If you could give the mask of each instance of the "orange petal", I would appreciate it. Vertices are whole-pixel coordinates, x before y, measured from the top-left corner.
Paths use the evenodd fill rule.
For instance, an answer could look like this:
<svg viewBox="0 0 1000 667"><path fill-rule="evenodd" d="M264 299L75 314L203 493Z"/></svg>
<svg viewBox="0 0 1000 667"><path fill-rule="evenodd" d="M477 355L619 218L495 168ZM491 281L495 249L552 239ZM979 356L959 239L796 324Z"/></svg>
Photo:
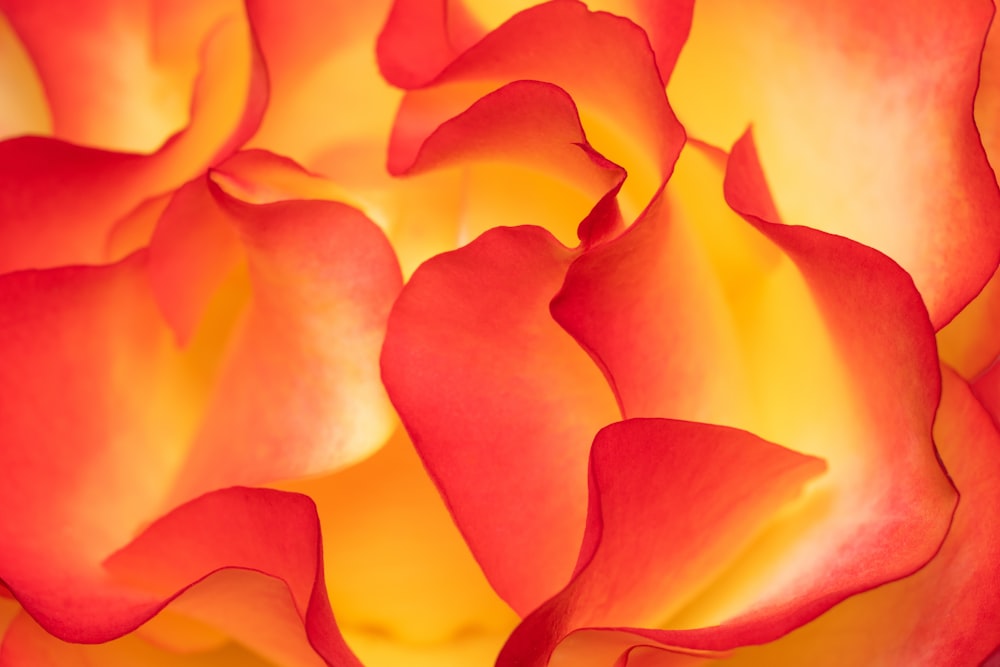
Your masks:
<svg viewBox="0 0 1000 667"><path fill-rule="evenodd" d="M621 222L614 199L625 178L624 171L595 152L587 143L573 101L558 87L540 82L522 81L509 84L477 101L469 109L438 127L422 144L410 146L400 142L397 152L390 155L389 171L412 175L435 169L466 165L468 170L463 174L466 187L461 236L474 238L490 227L528 222L547 228L564 244L574 244L577 237L589 244L617 229ZM603 220L587 219L596 203L606 198L612 210L596 212Z"/></svg>
<svg viewBox="0 0 1000 667"><path fill-rule="evenodd" d="M25 603L29 594L34 604L69 605L74 593L59 583L66 578L93 576L99 559L128 540L162 500L178 463L176 442L184 440L191 425L185 396L172 394L170 368L176 361L169 334L156 309L146 279L146 255L138 253L115 265L18 272L0 277L0 300L2 307L0 382L8 392L0 407L0 421L4 426L4 446L0 448L0 465L7 473L0 495L5 511L0 518L0 576Z"/></svg>
<svg viewBox="0 0 1000 667"><path fill-rule="evenodd" d="M106 575L98 579L57 579L54 571L49 583L60 588L61 598L14 589L23 606L48 632L68 641L90 643L105 642L131 632L169 605L196 620L208 622L270 660L285 664L317 664L317 652L329 665L360 665L341 639L328 604L321 566L321 541L314 505L304 496L268 490L235 488L208 494L164 516L105 563ZM62 645L34 630L29 618L15 620L5 641L4 652L19 651L28 656L88 656L88 651ZM100 615L79 615L80 607L101 609Z"/></svg>
<svg viewBox="0 0 1000 667"><path fill-rule="evenodd" d="M807 494L801 506L780 518L724 576L694 597L664 625L679 630L647 635L668 644L710 650L773 639L850 595L913 572L933 557L948 527L956 497L938 461L930 435L940 385L933 332L924 307L908 276L882 254L845 239L813 230L764 222L774 212L748 136L734 147L726 177L726 198L757 230L736 219L697 220L697 206L666 221L653 208L624 235L585 254L572 268L552 312L604 367L627 415L705 419L746 429L829 462L829 474ZM738 242L742 247L702 247L692 241L698 234ZM682 157L676 177L687 180L690 158ZM715 276L702 274L715 261L723 265ZM705 205L700 213L722 214Z"/></svg>
<svg viewBox="0 0 1000 667"><path fill-rule="evenodd" d="M699 588L705 576L721 567L749 543L777 510L799 494L805 481L823 472L823 462L770 444L748 433L710 425L655 419L637 419L614 424L597 434L591 456L591 502L584 545L574 577L568 586L524 620L501 653L498 665L545 666L558 642L571 630L596 624L614 626L656 621L670 598Z"/></svg>
<svg viewBox="0 0 1000 667"><path fill-rule="evenodd" d="M996 574L996 564L1000 558L1000 522L993 511L1000 499L995 481L1000 473L1000 433L962 380L945 368L942 400L935 426L935 436L942 459L962 496L953 523L941 550L930 563L914 575L851 598L804 627L770 645L742 649L725 665L812 665L830 667L847 664L978 665L1000 641L1000 586Z"/></svg>
<svg viewBox="0 0 1000 667"><path fill-rule="evenodd" d="M485 573L499 594L520 612L526 612L557 590L570 574L585 523L587 450L596 430L619 416L611 392L584 352L550 318L547 305L560 284L572 254L541 229L526 227L490 230L466 247L429 260L411 278L392 311L382 358L383 379L409 433Z"/></svg>
<svg viewBox="0 0 1000 667"><path fill-rule="evenodd" d="M413 147L443 122L461 112L485 94L510 81L526 79L550 82L567 91L581 110L584 125L593 145L613 162L626 168L632 176L623 189L634 209L641 210L670 171L685 136L665 99L662 80L646 35L633 22L603 13L590 13L583 4L573 2L551 2L519 13L459 56L426 87L405 95L394 128L390 154L392 163L404 160L396 156L400 144Z"/></svg>
<svg viewBox="0 0 1000 667"><path fill-rule="evenodd" d="M0 140L21 135L51 133L51 117L43 88L36 69L22 42L5 16L0 11L0 90L5 90L5 103L0 112Z"/></svg>
<svg viewBox="0 0 1000 667"><path fill-rule="evenodd" d="M400 94L379 75L373 56L374 44L380 25L388 10L388 0L374 0L362 3L327 2L320 0L251 0L247 3L247 14L267 68L272 93L260 129L250 145L289 156L311 169L325 171L329 153L370 144L376 155L382 156ZM333 164L353 174L360 169L355 160L348 164Z"/></svg>
<svg viewBox="0 0 1000 667"><path fill-rule="evenodd" d="M995 171L1000 165L1000 30L995 14L988 32L983 50L979 86L975 102L975 118L986 153Z"/></svg>
<svg viewBox="0 0 1000 667"><path fill-rule="evenodd" d="M176 492L181 499L208 489L238 483L257 483L325 471L365 456L391 434L396 422L379 378L378 357L390 307L402 284L394 253L380 230L358 211L339 203L320 201L289 201L260 205L243 203L210 184L217 205L237 231L247 256L252 290L251 306L227 350L227 359ZM268 165L270 157L259 152L243 161L243 172L251 181L255 162Z"/></svg>
<svg viewBox="0 0 1000 667"><path fill-rule="evenodd" d="M23 137L0 143L0 178L4 183L4 192L0 197L0 272L81 263L100 263L108 260L109 237L118 222L151 197L174 188L234 150L248 138L258 124L266 102L266 76L256 55L244 22L227 19L208 33L201 55L201 64L192 99L191 120L187 127L170 137L156 152L148 155L112 152L76 146L51 138ZM51 33L45 39L57 39L60 33ZM103 127L110 124L102 118Z"/></svg>
<svg viewBox="0 0 1000 667"><path fill-rule="evenodd" d="M207 32L227 15L238 15L239 7L235 2L175 3L129 2L106 0L86 3L60 2L44 5L16 0L5 0L0 7L24 44L38 72L49 104L55 136L68 141L128 152L154 151L165 139L185 125L191 100L192 84L198 68L198 49Z"/></svg>
<svg viewBox="0 0 1000 667"><path fill-rule="evenodd" d="M971 115L983 42L993 8L989 1L952 2L939 0L915 4L901 0L874 4L863 0L799 3L782 0L738 4L712 0L697 3L691 34L669 86L669 98L690 134L718 146L729 146L752 123L764 168L783 221L846 236L888 254L912 275L937 328L949 321L979 290L996 268L1000 250L1000 197Z"/></svg>

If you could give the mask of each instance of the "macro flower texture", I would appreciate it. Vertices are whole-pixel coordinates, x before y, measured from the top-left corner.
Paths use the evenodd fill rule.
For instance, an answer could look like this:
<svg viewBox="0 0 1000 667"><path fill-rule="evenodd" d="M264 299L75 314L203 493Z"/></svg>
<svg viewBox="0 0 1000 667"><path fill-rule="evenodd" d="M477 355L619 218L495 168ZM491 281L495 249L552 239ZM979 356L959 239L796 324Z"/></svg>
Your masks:
<svg viewBox="0 0 1000 667"><path fill-rule="evenodd" d="M373 667L1000 666L1000 192L993 167L1000 158L1000 36L992 0L370 0L0 0L0 667Z"/></svg>

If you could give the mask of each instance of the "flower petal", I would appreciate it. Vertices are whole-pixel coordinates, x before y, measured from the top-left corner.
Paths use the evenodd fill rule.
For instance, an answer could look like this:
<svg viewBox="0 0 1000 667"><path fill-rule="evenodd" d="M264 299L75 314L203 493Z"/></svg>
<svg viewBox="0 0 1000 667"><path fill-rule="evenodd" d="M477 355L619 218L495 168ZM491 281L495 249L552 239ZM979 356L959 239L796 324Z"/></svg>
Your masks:
<svg viewBox="0 0 1000 667"><path fill-rule="evenodd" d="M87 643L105 642L131 632L166 607L215 626L268 659L297 664L317 665L316 652L330 665L360 665L341 639L328 604L322 572L319 528L313 504L303 496L270 490L234 488L208 494L163 517L105 563L106 573L98 579L64 581L61 601L50 595L39 597L14 589L21 603L46 630L61 639ZM15 621L4 643L4 653L23 651L29 656L86 656L88 652L66 647L32 629L30 620ZM79 615L80 607L101 609L101 615Z"/></svg>
<svg viewBox="0 0 1000 667"><path fill-rule="evenodd" d="M179 361L146 282L146 255L141 252L113 265L17 272L0 277L0 384L6 391L0 406L0 423L3 427L0 467L9 472L0 488L0 501L6 509L0 516L0 578L24 599L25 591L58 607L70 593L59 585L60 579L89 571L111 550L126 542L166 493L181 454L177 447L194 427L189 404L172 379L170 368Z"/></svg>
<svg viewBox="0 0 1000 667"><path fill-rule="evenodd" d="M669 97L691 135L719 146L728 146L752 124L764 167L783 221L846 236L888 254L912 275L937 328L947 323L979 290L996 268L1000 252L1000 198L973 120L972 110L984 37L993 9L989 1L879 2L831 0L804 4L782 0L738 4L711 0L697 3L691 34L671 81Z"/></svg>
<svg viewBox="0 0 1000 667"><path fill-rule="evenodd" d="M462 3L449 0L395 0L378 40L378 60L381 73L391 83L402 88L417 88L427 84L460 53L474 43L481 35L481 29L466 13Z"/></svg>
<svg viewBox="0 0 1000 667"><path fill-rule="evenodd" d="M640 211L670 171L685 137L665 98L662 80L646 35L631 21L603 13L590 13L582 3L554 1L522 11L463 53L426 87L409 92L404 98L393 131L390 149L391 163L406 160L395 155L404 146L416 146L441 124L496 87L516 80L527 79L550 82L565 90L582 110L583 124L593 145L613 162L626 168L632 176L623 189L633 207ZM627 131L620 123L627 118Z"/></svg>
<svg viewBox="0 0 1000 667"><path fill-rule="evenodd" d="M267 66L271 95L260 129L251 142L251 146L276 152L294 159L307 167L331 176L357 177L362 161L346 157L352 153L382 157L400 94L379 76L372 52L380 24L388 10L388 0L373 0L362 3L329 2L321 0L247 0L247 15Z"/></svg>
<svg viewBox="0 0 1000 667"><path fill-rule="evenodd" d="M591 456L591 503L584 546L572 583L532 614L514 632L501 654L497 665L546 666L553 650L569 630L592 625L616 626L657 621L672 597L684 598L703 584L703 579L738 554L767 523L773 514L800 493L805 482L824 471L823 462L765 442L749 433L711 425L656 419L635 419L611 425L597 434Z"/></svg>
<svg viewBox="0 0 1000 667"><path fill-rule="evenodd" d="M754 227L717 208L681 201L669 221L654 207L624 235L585 254L570 270L563 290L552 306L556 317L604 367L627 415L701 419L743 428L829 462L829 475L809 493L802 507L781 520L725 576L666 624L678 631L655 636L665 643L699 649L727 649L744 642L769 641L854 593L913 572L935 554L949 523L956 498L937 459L930 435L940 385L933 332L922 303L908 276L883 255L850 241L813 230L764 222L774 212L748 136L735 146L726 174L725 197ZM689 169L698 168L701 178L711 178L712 169L682 157L677 175L686 184ZM673 193L699 198L713 194L682 187ZM699 258L700 237L714 239ZM715 261L720 268L715 276L701 277Z"/></svg>
<svg viewBox="0 0 1000 667"><path fill-rule="evenodd" d="M945 368L942 400L935 426L935 438L945 465L962 495L954 521L941 550L930 563L914 575L851 598L804 627L768 646L748 647L737 652L727 665L814 665L824 667L847 664L978 665L1000 640L1000 586L996 574L996 564L1000 558L1000 523L992 510L1000 500L995 481L1000 471L1000 434L967 385L953 372Z"/></svg>
<svg viewBox="0 0 1000 667"><path fill-rule="evenodd" d="M379 378L378 359L390 307L401 286L401 276L393 252L381 231L358 211L339 203L323 201L289 201L255 205L239 201L214 184L207 185L218 206L238 233L246 255L252 288L251 304L228 347L226 362L176 490L179 500L219 486L256 483L327 471L367 455L394 431L395 419ZM243 161L243 175L252 180L254 162L266 167L272 158L258 152Z"/></svg>
<svg viewBox="0 0 1000 667"><path fill-rule="evenodd" d="M467 190L456 238L473 238L492 227L527 221L547 229L566 245L574 245L578 237L588 245L618 229L621 224L614 198L625 179L624 171L595 152L586 141L574 103L563 90L551 84L519 80L482 97L466 111L441 125L409 155L401 143L399 152L390 156L389 170L412 175L435 169L466 166L462 178ZM607 198L610 211L598 210L593 215L603 220L589 218L597 202Z"/></svg>
<svg viewBox="0 0 1000 667"><path fill-rule="evenodd" d="M606 383L582 350L551 320L547 305L561 283L572 254L541 229L526 227L491 230L464 248L434 258L419 268L403 291L392 312L382 356L383 380L407 430L483 569L497 592L519 612L526 612L558 588L570 574L583 530L586 493L586 457L592 437L602 425L617 419L618 411Z"/></svg>
<svg viewBox="0 0 1000 667"><path fill-rule="evenodd" d="M121 153L77 146L53 138L23 137L0 142L0 177L6 185L0 199L0 272L81 263L99 263L107 261L108 240L117 222L149 198L177 187L245 141L259 122L267 101L266 77L244 23L228 19L207 35L193 97L190 123L151 154Z"/></svg>

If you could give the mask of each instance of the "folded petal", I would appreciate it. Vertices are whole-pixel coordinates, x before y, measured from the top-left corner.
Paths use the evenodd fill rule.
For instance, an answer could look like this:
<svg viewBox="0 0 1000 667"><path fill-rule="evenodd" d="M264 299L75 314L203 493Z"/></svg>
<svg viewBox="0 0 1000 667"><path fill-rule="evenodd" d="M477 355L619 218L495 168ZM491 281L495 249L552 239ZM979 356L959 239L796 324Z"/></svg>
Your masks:
<svg viewBox="0 0 1000 667"><path fill-rule="evenodd" d="M665 99L662 79L645 33L631 21L603 13L591 13L580 3L555 1L519 13L464 52L425 87L406 94L395 123L390 151L391 161L399 160L395 153L418 144L443 122L461 112L482 96L504 84L523 79L551 82L565 90L578 105L591 143L610 160L626 168L632 176L622 192L635 210L642 209L671 169L685 136Z"/></svg>
<svg viewBox="0 0 1000 667"><path fill-rule="evenodd" d="M101 582L69 581L62 585L81 597L69 604L49 597L39 599L14 589L24 606L47 631L65 640L89 643L106 642L130 632L168 606L197 621L209 623L271 662L295 665L360 665L338 633L326 596L321 564L322 549L315 507L303 496L268 490L233 488L204 496L156 521L130 544L107 560ZM129 664L126 659L141 660L144 665L165 658L137 635L97 648L66 645L40 631L31 619L24 615L14 620L4 642L0 660L4 665L41 664L94 664L89 660L100 659L102 664ZM211 657L230 660L241 655L240 649L224 647ZM80 605L102 613L80 615Z"/></svg>
<svg viewBox="0 0 1000 667"><path fill-rule="evenodd" d="M577 237L589 244L621 226L614 198L626 177L624 171L598 154L587 144L574 103L565 92L552 84L519 80L481 98L466 111L440 126L418 146L398 145L399 151L390 156L389 169L411 176L435 169L465 166L462 176L465 188L462 216L454 222L460 226L451 233L458 239L474 237L494 226L529 223L544 227L566 245L575 244ZM594 214L608 219L587 220L596 203L607 197L610 211L598 210ZM447 230L449 225L438 223L436 229Z"/></svg>
<svg viewBox="0 0 1000 667"><path fill-rule="evenodd" d="M436 257L419 268L400 295L390 318L382 359L383 380L416 447L493 587L517 610L524 614L560 587L571 572L583 531L586 502L586 460L591 440L599 428L619 417L611 391L584 351L550 319L548 305L573 255L541 229L525 227L492 230L462 249Z"/></svg>
<svg viewBox="0 0 1000 667"><path fill-rule="evenodd" d="M690 134L719 146L728 146L752 123L764 168L783 221L849 237L886 253L912 275L937 328L948 322L978 291L995 269L1000 252L1000 199L972 115L984 37L994 7L987 1L909 3L904 1L873 3L863 1L802 3L770 0L756 3L698 2L690 37L671 80L669 97Z"/></svg>
<svg viewBox="0 0 1000 667"><path fill-rule="evenodd" d="M402 88L418 88L428 83L460 53L482 36L482 30L467 14L463 3L449 0L395 0L378 39L378 60L381 73L391 83Z"/></svg>
<svg viewBox="0 0 1000 667"><path fill-rule="evenodd" d="M546 665L557 644L570 630L593 625L619 626L660 620L673 601L687 597L749 544L782 506L795 499L806 482L824 471L824 462L768 443L746 432L710 425L655 419L634 419L612 425L599 432L592 449L590 479L591 493L586 536L577 569L569 586L530 615L512 635L498 661L498 665ZM582 664L602 664L596 660Z"/></svg>
<svg viewBox="0 0 1000 667"><path fill-rule="evenodd" d="M888 258L859 244L814 230L764 222L774 211L748 136L737 144L729 161L725 187L726 199L752 226L703 199L722 201L719 175L710 158L681 157L672 207L653 207L624 235L583 255L570 269L562 292L553 304L553 314L603 366L627 416L660 416L711 421L743 428L804 453L824 457L830 468L823 482L810 490L801 506L777 522L732 569L665 624L679 630L656 636L664 643L698 649L727 649L745 642L768 641L822 612L840 599L915 571L934 555L949 524L956 497L938 461L930 434L939 388L935 341L925 308L909 277Z"/></svg>
<svg viewBox="0 0 1000 667"><path fill-rule="evenodd" d="M259 122L266 103L266 75L256 54L245 22L232 18L222 21L206 34L191 103L191 120L185 128L169 137L156 152L145 154L116 152L73 145L57 138L21 137L0 143L0 178L6 184L0 197L0 272L81 263L100 263L108 260L109 237L119 221L148 199L176 187L231 152L248 138ZM58 32L48 31L45 40L59 39ZM71 10L66 15L71 18L84 10ZM102 128L114 124L101 117ZM19 7L37 7L31 3L18 3ZM101 41L99 36L88 36L86 40ZM145 243L126 249L130 252ZM36 10L27 11L34 17Z"/></svg>
<svg viewBox="0 0 1000 667"><path fill-rule="evenodd" d="M237 200L214 183L206 183L214 205L238 235L249 271L250 303L226 348L226 358L206 410L206 415L176 487L177 499L220 486L256 483L326 471L365 456L392 433L396 422L379 378L378 359L389 310L402 284L394 254L382 232L355 208L328 201L287 201L256 205ZM257 152L232 171L252 181L254 165L268 165L272 157Z"/></svg>
<svg viewBox="0 0 1000 667"><path fill-rule="evenodd" d="M941 457L962 496L952 526L940 551L930 563L914 575L851 598L809 624L770 645L740 649L726 665L816 665L820 667L848 664L979 665L1000 641L1000 588L995 569L1000 555L1000 523L992 510L1000 500L995 481L1000 471L1000 436L989 416L957 374L945 368L942 400L935 425L935 437Z"/></svg>

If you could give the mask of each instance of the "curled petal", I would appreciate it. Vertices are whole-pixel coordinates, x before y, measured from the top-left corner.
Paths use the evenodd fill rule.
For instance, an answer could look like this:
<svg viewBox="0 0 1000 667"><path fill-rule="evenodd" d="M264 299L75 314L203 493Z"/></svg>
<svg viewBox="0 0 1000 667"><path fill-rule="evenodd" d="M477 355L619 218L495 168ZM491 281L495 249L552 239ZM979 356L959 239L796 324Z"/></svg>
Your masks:
<svg viewBox="0 0 1000 667"><path fill-rule="evenodd" d="M1000 472L1000 434L967 385L952 371L945 369L942 399L935 425L935 435L941 457L961 495L954 521L941 549L931 562L914 575L851 598L809 624L768 646L741 648L726 665L816 665L820 667L883 662L925 666L979 664L1000 640L1000 587L995 570L1000 554L1000 523L992 510L1000 500L994 479Z"/></svg>
<svg viewBox="0 0 1000 667"><path fill-rule="evenodd" d="M148 237L136 239L134 246L118 250L119 256L108 258L109 237L119 220L127 216L149 198L175 188L246 141L258 125L267 101L267 78L245 23L232 18L219 23L206 37L191 105L191 119L187 126L167 139L154 153L146 154L115 152L69 144L57 138L21 137L0 143L0 177L7 185L0 199L0 272L81 263L100 263L120 257L148 242Z"/></svg>
<svg viewBox="0 0 1000 667"><path fill-rule="evenodd" d="M945 324L973 297L992 274L1000 257L1000 197L972 116L983 43L994 7L986 0L922 2L918 7L909 2L828 1L804 4L779 0L734 5L714 0L697 4L690 38L671 81L669 98L691 135L719 146L730 146L748 125L753 125L762 163L783 221L848 237L886 253L912 275L937 328Z"/></svg>
<svg viewBox="0 0 1000 667"><path fill-rule="evenodd" d="M553 83L566 91L584 112L583 124L593 144L613 162L624 166L633 175L625 188L634 207L640 210L670 171L685 137L668 104L652 50L644 32L629 20L602 13L591 13L579 2L554 1L521 12L463 53L428 85L405 96L394 126L390 157L403 147L417 145L440 125L495 88L512 81L528 79Z"/></svg>
<svg viewBox="0 0 1000 667"><path fill-rule="evenodd" d="M823 472L824 462L772 445L748 433L717 426L656 419L636 419L608 426L598 434L592 449L590 479L591 493L586 535L578 567L570 584L526 619L508 640L497 665L546 665L557 644L569 630L592 625L621 626L643 619L652 624L660 619L669 599L686 597L703 582L705 576L725 566L766 524L772 514L799 494L805 482Z"/></svg>
<svg viewBox="0 0 1000 667"><path fill-rule="evenodd" d="M235 328L226 361L176 491L180 499L208 488L239 483L256 483L329 470L365 456L391 434L396 422L379 379L378 358L389 310L401 286L401 276L393 252L381 231L359 211L342 204L323 201L289 201L255 205L234 199L215 184L207 184L216 207L238 237L246 258L251 295L249 308ZM272 158L258 153L242 161L242 173L251 180L255 164L266 168Z"/></svg>
<svg viewBox="0 0 1000 667"><path fill-rule="evenodd" d="M599 372L573 340L551 320L547 306L559 286L572 254L541 229L527 227L491 230L466 247L429 260L413 275L393 309L382 354L383 380L418 451L487 576L499 594L517 610L525 613L559 588L571 572L585 524L587 450L597 429L619 417L615 402Z"/></svg>
<svg viewBox="0 0 1000 667"><path fill-rule="evenodd" d="M161 518L105 563L106 574L100 582L65 582L72 592L103 611L99 616L79 616L77 606L17 593L23 605L47 631L65 640L90 643L107 641L131 632L169 605L192 618L212 624L269 659L286 664L316 664L316 652L330 665L359 665L338 632L326 596L322 571L319 528L314 506L303 496L268 490L235 488L209 494ZM86 656L86 651L65 647L33 631L30 619L16 619L3 647L3 657L50 655Z"/></svg>
<svg viewBox="0 0 1000 667"><path fill-rule="evenodd" d="M908 276L885 256L851 241L814 230L765 222L775 214L748 136L735 146L726 172L725 197L750 222L681 200L667 213L655 206L625 234L583 255L570 270L563 290L552 306L555 316L603 366L627 415L701 419L741 427L827 461L830 473L808 493L801 507L780 518L731 570L664 625L673 629L654 636L666 644L702 650L721 650L749 642L768 641L812 618L847 596L916 571L934 555L947 529L956 498L936 456L930 433L940 387L933 331L921 300ZM682 157L677 176L685 182L694 163ZM649 314L673 309L671 317L650 318ZM704 164L699 175L710 178L712 169Z"/></svg>
<svg viewBox="0 0 1000 667"><path fill-rule="evenodd" d="M409 176L435 169L466 165L464 180L467 189L459 236L475 237L490 227L529 222L545 227L564 243L572 244L577 236L587 245L618 230L621 223L615 197L625 179L624 171L595 152L587 142L574 104L565 92L552 84L519 80L481 98L466 111L441 125L418 146L412 146L413 154L404 153L405 145L397 146L400 152L390 155L389 169ZM604 199L605 206L593 209Z"/></svg>

